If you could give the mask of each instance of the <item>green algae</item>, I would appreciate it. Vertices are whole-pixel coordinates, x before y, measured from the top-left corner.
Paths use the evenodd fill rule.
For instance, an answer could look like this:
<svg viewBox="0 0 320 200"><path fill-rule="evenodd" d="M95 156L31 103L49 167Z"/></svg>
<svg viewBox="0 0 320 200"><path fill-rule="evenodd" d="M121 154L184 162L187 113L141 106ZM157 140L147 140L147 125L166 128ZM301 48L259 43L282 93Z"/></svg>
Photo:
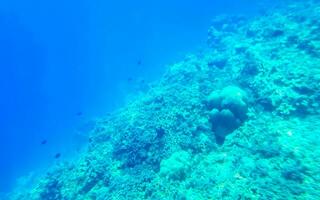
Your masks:
<svg viewBox="0 0 320 200"><path fill-rule="evenodd" d="M319 16L320 4L313 1L291 3L283 8L277 8L262 16L251 19L223 17L217 17L209 29L208 43L211 48L197 55L189 55L182 61L171 66L159 81L151 85L150 90L129 103L123 108L99 122L93 131L88 148L77 161L62 163L53 167L28 190L19 187L12 195L12 199L23 200L37 200L41 199L56 200L62 199L71 200L95 199L99 200L142 199L167 199L190 200L213 199L320 199L320 139L320 104L320 30ZM210 117L212 109L221 107L221 100L234 92L211 93L232 87L238 93L245 94L245 103L242 98L234 101L245 108L245 117L241 117L241 122L226 135L223 145L219 145ZM212 105L208 107L208 97Z"/></svg>

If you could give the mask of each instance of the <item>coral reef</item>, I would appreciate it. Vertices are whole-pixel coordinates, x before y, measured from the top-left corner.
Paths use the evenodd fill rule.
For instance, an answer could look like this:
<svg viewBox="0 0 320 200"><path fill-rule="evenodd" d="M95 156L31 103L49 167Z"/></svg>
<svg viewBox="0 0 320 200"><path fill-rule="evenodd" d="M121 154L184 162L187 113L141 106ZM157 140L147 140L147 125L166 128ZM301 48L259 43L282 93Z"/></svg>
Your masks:
<svg viewBox="0 0 320 200"><path fill-rule="evenodd" d="M16 188L10 199L17 200L63 199L72 200L172 199L183 200L234 199L284 200L289 199L320 199L319 185L320 181L320 129L320 65L320 22L320 4L316 1L306 1L291 1L287 5L271 9L262 15L250 18L223 16L217 17L209 29L208 49L196 55L187 55L184 60L169 67L167 71L160 80L150 85L149 91L133 100L124 107L99 122L92 133L88 148L77 160L61 163L53 167L33 185L32 189Z"/></svg>

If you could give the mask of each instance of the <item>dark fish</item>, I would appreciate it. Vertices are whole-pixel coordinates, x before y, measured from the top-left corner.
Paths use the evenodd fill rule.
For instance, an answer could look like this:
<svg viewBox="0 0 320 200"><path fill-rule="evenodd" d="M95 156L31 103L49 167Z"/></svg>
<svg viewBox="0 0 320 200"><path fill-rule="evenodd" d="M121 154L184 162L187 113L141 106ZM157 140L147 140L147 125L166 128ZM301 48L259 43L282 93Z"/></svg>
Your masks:
<svg viewBox="0 0 320 200"><path fill-rule="evenodd" d="M128 82L132 82L133 80L133 78L132 77L128 77L127 80Z"/></svg>
<svg viewBox="0 0 320 200"><path fill-rule="evenodd" d="M78 116L82 116L84 114L80 111L75 114Z"/></svg>
<svg viewBox="0 0 320 200"><path fill-rule="evenodd" d="M57 159L61 157L61 153L56 153L58 154L55 154L54 158Z"/></svg>
<svg viewBox="0 0 320 200"><path fill-rule="evenodd" d="M42 146L43 145L47 144L47 140L45 139L41 141Z"/></svg>
<svg viewBox="0 0 320 200"><path fill-rule="evenodd" d="M138 59L137 64L139 67L142 63L142 61L140 60L139 61Z"/></svg>

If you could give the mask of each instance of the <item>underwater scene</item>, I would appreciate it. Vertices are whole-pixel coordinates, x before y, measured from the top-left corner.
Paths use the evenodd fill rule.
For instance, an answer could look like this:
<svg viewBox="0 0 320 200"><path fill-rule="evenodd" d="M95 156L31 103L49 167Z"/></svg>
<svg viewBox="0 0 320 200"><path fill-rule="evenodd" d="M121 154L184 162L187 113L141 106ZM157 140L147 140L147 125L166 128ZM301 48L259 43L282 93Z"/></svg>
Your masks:
<svg viewBox="0 0 320 200"><path fill-rule="evenodd" d="M77 2L58 0L54 2L35 0L29 2L14 0L0 3L1 42L0 119L0 199L7 200L252 200L320 200L320 0L231 1L200 0L196 1L118 1L84 0Z"/></svg>

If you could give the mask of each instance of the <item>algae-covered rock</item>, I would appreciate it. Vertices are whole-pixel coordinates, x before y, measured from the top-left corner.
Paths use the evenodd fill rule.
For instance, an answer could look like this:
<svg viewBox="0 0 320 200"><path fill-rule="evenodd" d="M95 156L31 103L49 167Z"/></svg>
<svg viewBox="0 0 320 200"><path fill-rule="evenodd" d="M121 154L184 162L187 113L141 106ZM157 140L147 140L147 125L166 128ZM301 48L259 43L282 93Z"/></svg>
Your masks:
<svg viewBox="0 0 320 200"><path fill-rule="evenodd" d="M168 178L174 180L181 180L185 179L191 166L190 159L191 159L191 155L187 152L183 151L180 151L173 154L167 159L162 160L160 166L160 175Z"/></svg>

